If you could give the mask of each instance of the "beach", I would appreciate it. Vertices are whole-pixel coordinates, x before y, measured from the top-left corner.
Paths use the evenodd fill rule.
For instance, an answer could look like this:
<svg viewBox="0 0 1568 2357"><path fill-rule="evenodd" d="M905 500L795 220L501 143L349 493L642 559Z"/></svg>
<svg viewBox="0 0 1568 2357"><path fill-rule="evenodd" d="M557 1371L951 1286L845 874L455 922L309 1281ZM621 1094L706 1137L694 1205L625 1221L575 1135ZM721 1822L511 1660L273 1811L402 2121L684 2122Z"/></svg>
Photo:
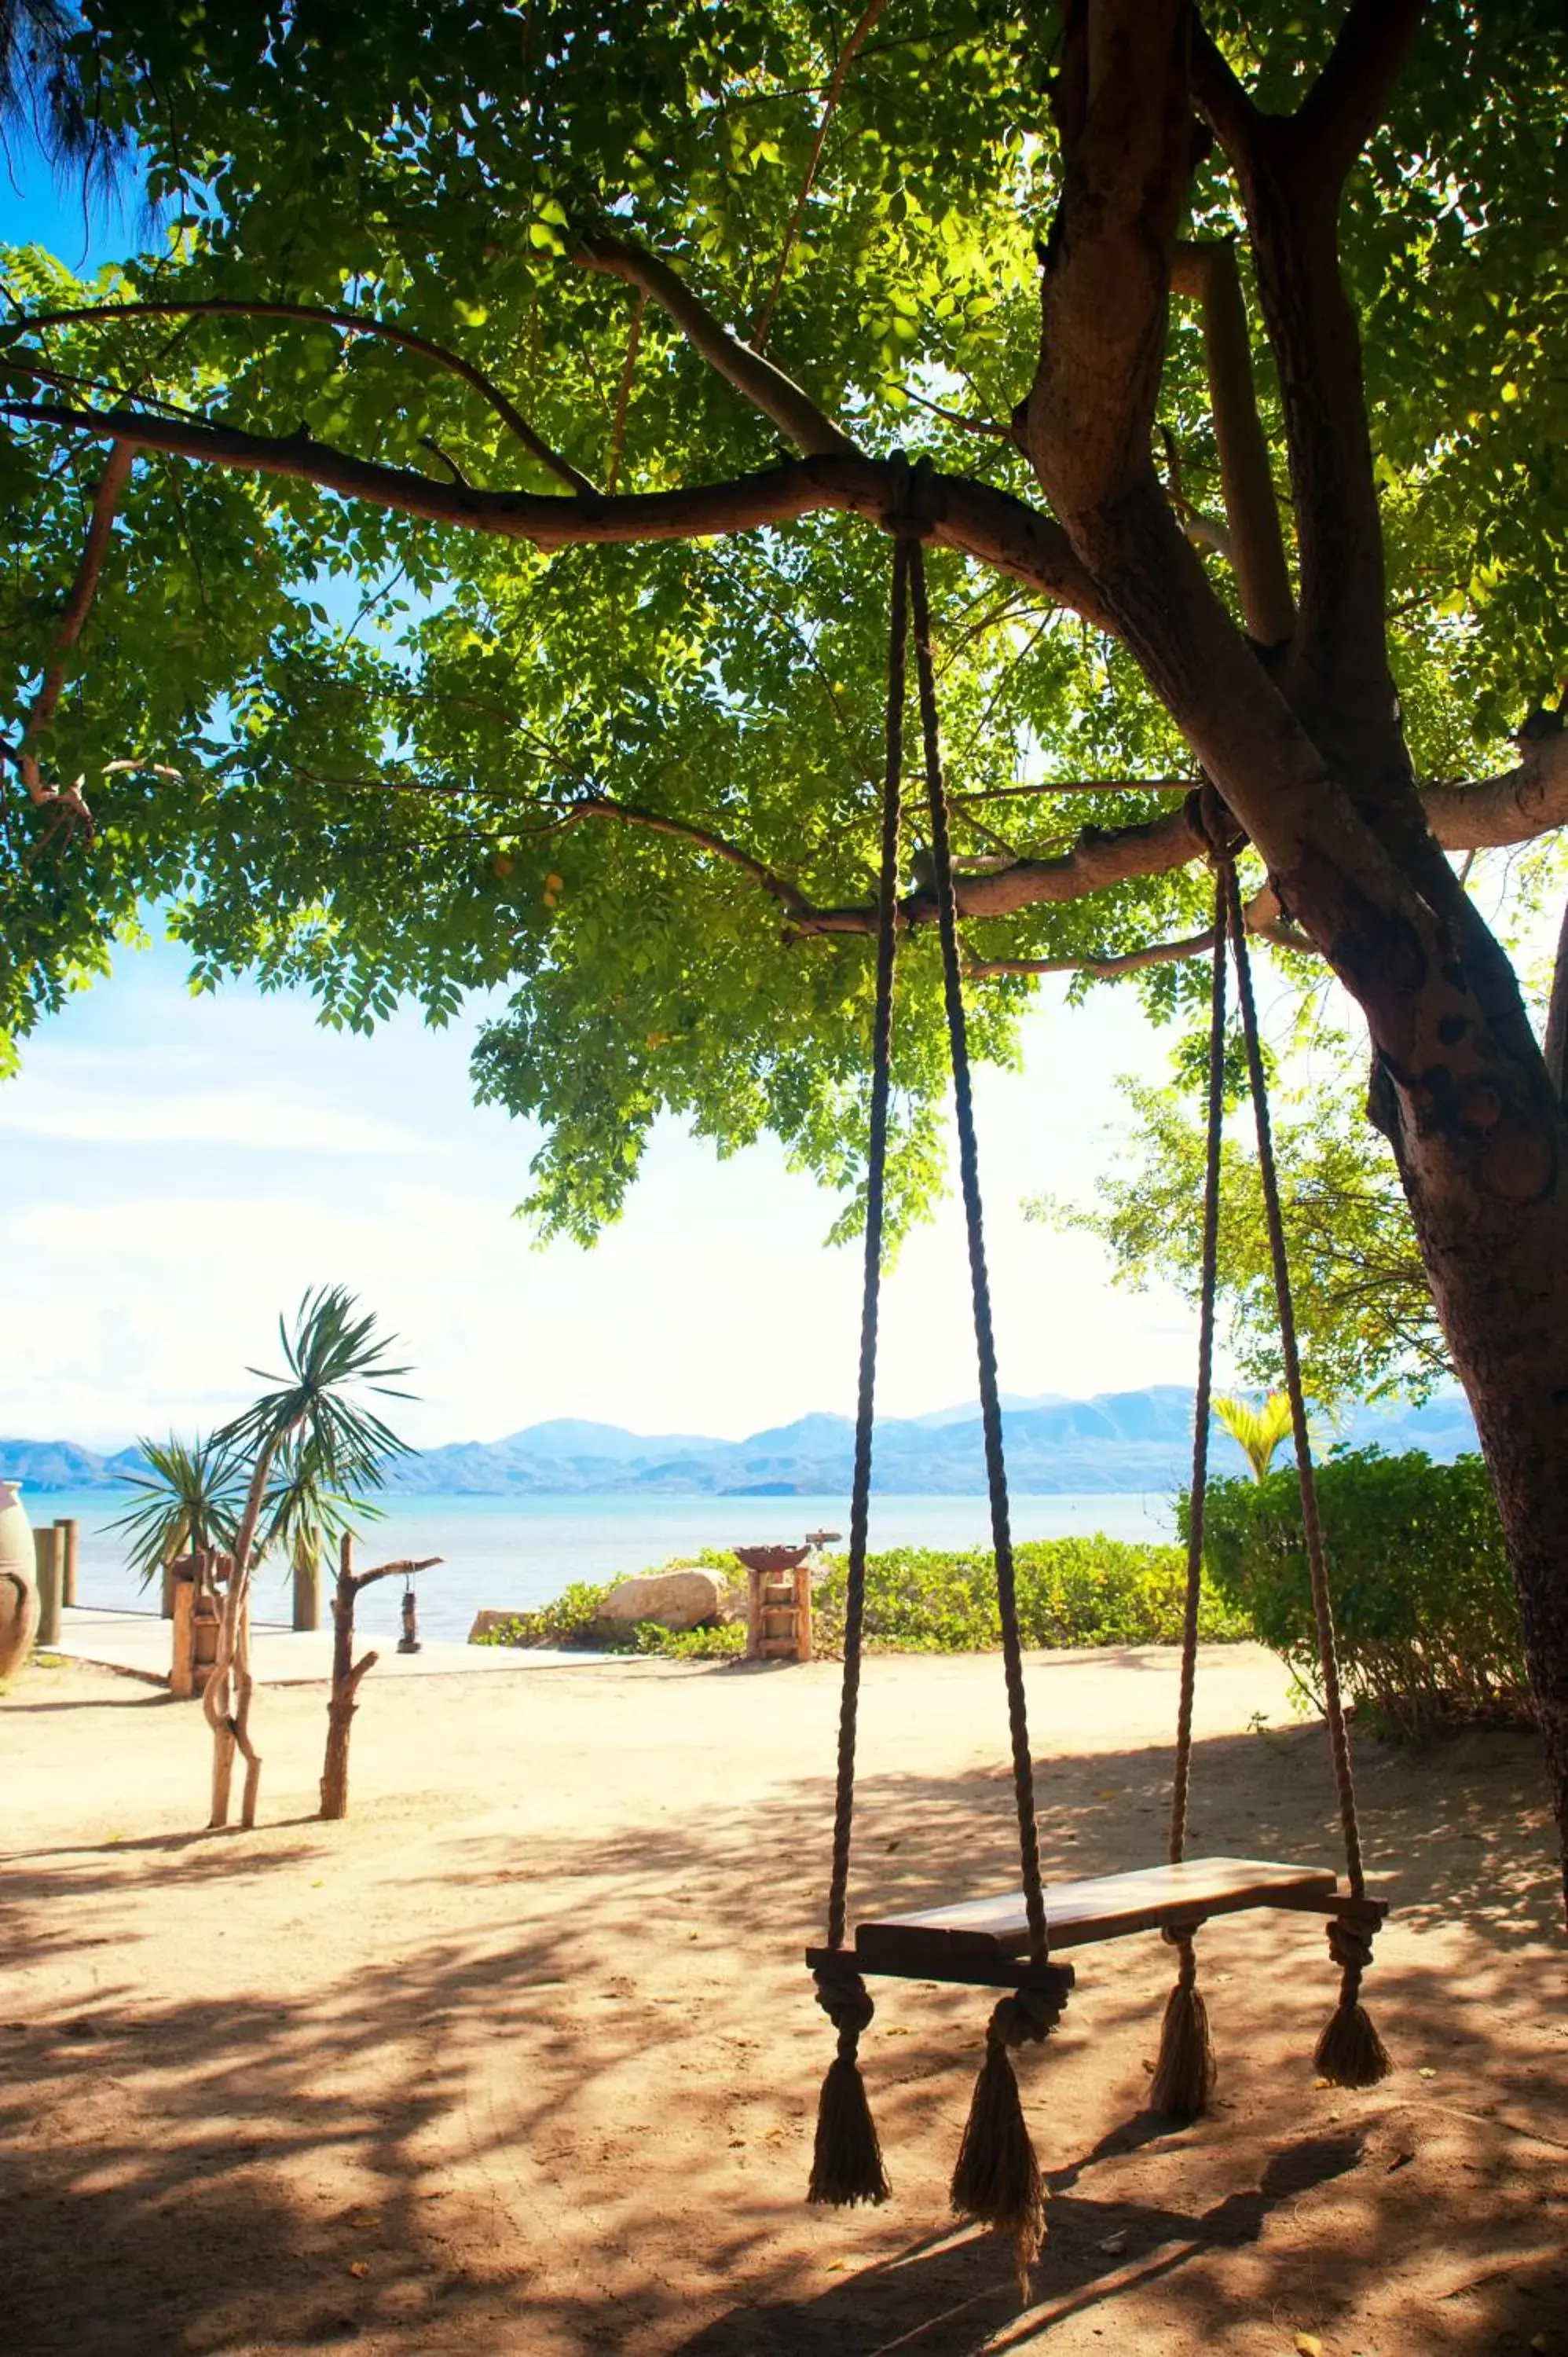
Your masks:
<svg viewBox="0 0 1568 2357"><path fill-rule="evenodd" d="M835 2214L804 2205L817 2088L832 2047L800 1955L822 1933L838 1665L703 1667L644 1660L366 1683L355 1730L349 1820L316 1820L326 1689L267 1688L253 1724L265 1763L256 1832L204 1834L209 1741L198 1707L95 1669L33 1663L0 1701L5 2261L0 2293L7 2352L255 2356L343 2344L368 2352L712 2352L712 2357L950 2357L986 2351L1288 2353L1314 2335L1328 2357L1568 2349L1563 2088L1568 2045L1550 1830L1535 1746L1524 1737L1473 1734L1426 1758L1362 1744L1359 1775L1371 1871L1394 1905L1366 1991L1399 2069L1359 2095L1315 2085L1309 2055L1336 1991L1318 1919L1254 1914L1210 1922L1197 1943L1222 2077L1216 2112L1185 2132L1150 2119L1143 2102L1172 1962L1155 1935L1076 1951L1079 1986L1049 2046L1020 2059L1026 2106L1051 2191L1049 2240L1022 2311L1007 2251L950 2218L945 2197L989 2012L985 1992L885 1982L861 2054L895 2193L886 2208ZM866 1663L852 1917L1015 1888L1018 1870L999 1660L897 1656ZM1031 1656L1028 1673L1041 1840L1050 1878L1109 1871L1164 1857L1177 1657L1152 1650ZM1322 1726L1293 1717L1279 1663L1241 1644L1206 1651L1199 1668L1193 1834L1197 1851L1335 1861L1336 1817Z"/></svg>

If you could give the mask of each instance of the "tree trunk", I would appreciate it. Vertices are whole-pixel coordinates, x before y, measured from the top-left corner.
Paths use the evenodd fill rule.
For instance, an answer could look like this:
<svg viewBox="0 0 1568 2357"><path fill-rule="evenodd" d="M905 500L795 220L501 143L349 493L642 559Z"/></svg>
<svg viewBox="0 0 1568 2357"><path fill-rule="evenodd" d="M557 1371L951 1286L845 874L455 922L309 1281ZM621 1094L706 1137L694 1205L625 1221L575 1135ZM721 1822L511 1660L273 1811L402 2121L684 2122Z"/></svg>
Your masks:
<svg viewBox="0 0 1568 2357"><path fill-rule="evenodd" d="M386 1577L408 1577L438 1565L442 1558L402 1559L356 1575L353 1570L353 1534L345 1532L339 1542L339 1566L333 1602L334 1652L327 1745L320 1789L322 1818L338 1819L347 1816L349 1746L359 1684L380 1658L373 1649L353 1663L354 1616L359 1593L368 1586Z"/></svg>
<svg viewBox="0 0 1568 2357"><path fill-rule="evenodd" d="M1535 1117L1527 1121L1501 1060L1492 1097L1466 1094L1462 1108L1434 1118L1432 1101L1444 1095L1434 1075L1423 1074L1414 1110L1410 1089L1378 1092L1396 1100L1392 1138L1423 1260L1454 1361L1470 1402L1497 1499L1520 1597L1525 1653L1544 1747L1563 1851L1565 1921L1568 1917L1568 1131L1540 1059Z"/></svg>
<svg viewBox="0 0 1568 2357"><path fill-rule="evenodd" d="M352 1660L355 1607L360 1584L352 1571L353 1534L344 1532L340 1540L338 1577L333 1600L334 1652L327 1745L320 1787L320 1815L327 1820L343 1819L348 1813L349 1747L359 1682L377 1662L379 1655L372 1650L356 1665Z"/></svg>

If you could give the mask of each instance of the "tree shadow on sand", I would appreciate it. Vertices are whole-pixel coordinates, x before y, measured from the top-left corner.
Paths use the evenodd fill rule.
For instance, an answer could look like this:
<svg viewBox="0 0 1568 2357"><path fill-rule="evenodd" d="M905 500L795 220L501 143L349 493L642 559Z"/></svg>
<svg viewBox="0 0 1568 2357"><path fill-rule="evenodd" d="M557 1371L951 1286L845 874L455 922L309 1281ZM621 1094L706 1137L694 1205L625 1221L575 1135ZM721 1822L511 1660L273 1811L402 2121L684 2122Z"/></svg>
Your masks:
<svg viewBox="0 0 1568 2357"><path fill-rule="evenodd" d="M1184 2135L1142 2112L1144 2075L1171 1967L1156 1938L1086 1953L1064 2031L1022 2074L1052 2198L1050 2240L1022 2315L1006 2252L972 2232L933 2232L984 2028L983 1992L884 1986L864 2061L900 2203L836 2220L800 2204L817 2081L831 2050L800 1954L817 1932L830 1792L825 1774L784 1782L758 1812L711 1804L700 1824L620 1827L586 1846L486 1826L455 1849L437 1836L384 1866L368 1928L338 1921L323 1889L348 1829L265 1828L250 1846L121 1845L16 1859L4 1896L8 1942L73 1939L72 1904L121 1900L128 1936L155 1881L189 1910L193 1940L235 1929L236 1947L203 1947L177 1987L142 1988L112 1970L91 2007L0 2029L0 2135L7 2212L5 2296L17 2357L303 2349L362 2340L378 2351L682 2352L724 2357L1024 2349L1092 2309L1127 2347L1152 2309L1197 2347L1234 2320L1277 2311L1322 2330L1326 2273L1335 2319L1352 2317L1397 2270L1442 2294L1444 2350L1491 2353L1551 2330L1567 2296L1544 2202L1562 2170L1541 2064L1568 2023L1560 1980L1545 1988L1531 1946L1552 1929L1535 1765L1525 1744L1455 1749L1440 1764L1374 1758L1364 1774L1370 1851L1402 1856L1402 1915L1419 1932L1463 1927L1465 1952L1434 1981L1413 1943L1388 1944L1373 1998L1402 2072L1364 2098L1314 2090L1308 2054L1334 1991L1319 1926L1257 1918L1209 1926L1199 1943L1224 2073L1221 2110ZM990 1771L948 1780L873 1775L862 1792L854 1904L863 1914L1006 1887L1015 1879L1011 1792ZM1331 1857L1334 1809L1318 1727L1197 1746L1197 1837L1207 1849ZM1151 1747L1041 1765L1042 1832L1050 1872L1107 1871L1160 1855L1169 1753ZM243 1941L247 1889L285 1884L315 1932L309 1987ZM433 1930L427 1892L439 1880L447 1916Z"/></svg>

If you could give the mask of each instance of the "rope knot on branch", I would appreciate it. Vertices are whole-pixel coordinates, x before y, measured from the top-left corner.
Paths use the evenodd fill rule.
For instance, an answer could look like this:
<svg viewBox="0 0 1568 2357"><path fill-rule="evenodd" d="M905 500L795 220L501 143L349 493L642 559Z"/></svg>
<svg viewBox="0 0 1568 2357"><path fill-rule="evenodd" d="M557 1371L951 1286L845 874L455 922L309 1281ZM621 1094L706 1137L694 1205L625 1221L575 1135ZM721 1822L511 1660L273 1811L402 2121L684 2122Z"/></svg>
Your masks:
<svg viewBox="0 0 1568 2357"><path fill-rule="evenodd" d="M1195 835L1205 845L1211 866L1232 862L1250 840L1210 780L1206 776L1201 785L1187 796L1185 810L1187 823Z"/></svg>

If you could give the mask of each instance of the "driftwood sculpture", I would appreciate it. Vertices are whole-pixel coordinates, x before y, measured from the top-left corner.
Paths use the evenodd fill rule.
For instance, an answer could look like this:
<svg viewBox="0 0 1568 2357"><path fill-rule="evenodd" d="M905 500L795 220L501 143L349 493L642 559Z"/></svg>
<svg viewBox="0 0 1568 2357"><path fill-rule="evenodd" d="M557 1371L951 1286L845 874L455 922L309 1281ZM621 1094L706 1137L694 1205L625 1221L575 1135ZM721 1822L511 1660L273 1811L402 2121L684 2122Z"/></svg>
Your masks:
<svg viewBox="0 0 1568 2357"><path fill-rule="evenodd" d="M353 1535L344 1532L339 1542L339 1566L333 1603L334 1652L326 1755L320 1789L322 1819L341 1819L347 1815L349 1745L359 1683L380 1659L373 1649L353 1663L354 1619L359 1593L369 1585L389 1577L409 1577L440 1563L443 1558L401 1559L356 1574L352 1566Z"/></svg>

